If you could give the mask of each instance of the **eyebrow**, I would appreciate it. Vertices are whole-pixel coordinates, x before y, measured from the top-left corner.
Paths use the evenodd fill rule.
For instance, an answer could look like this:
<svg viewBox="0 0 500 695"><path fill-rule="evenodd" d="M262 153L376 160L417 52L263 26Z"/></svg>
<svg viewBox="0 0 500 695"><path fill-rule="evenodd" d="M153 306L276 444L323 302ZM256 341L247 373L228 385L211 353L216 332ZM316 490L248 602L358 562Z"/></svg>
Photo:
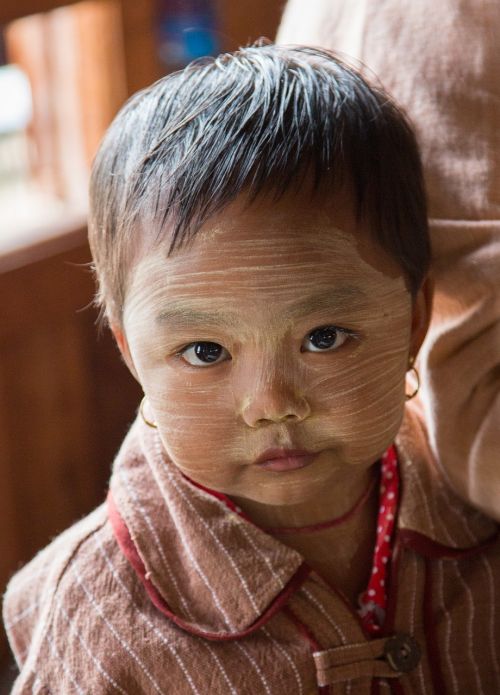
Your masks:
<svg viewBox="0 0 500 695"><path fill-rule="evenodd" d="M226 309L221 311L202 310L188 302L174 299L169 305L168 309L163 310L156 318L157 323L174 327L188 327L202 325L226 328L240 325L242 321L241 313ZM301 318L316 311L333 308L339 304L351 303L360 300L367 299L367 295L359 288L354 286L345 286L331 290L322 291L305 298L288 308L284 314L284 318Z"/></svg>

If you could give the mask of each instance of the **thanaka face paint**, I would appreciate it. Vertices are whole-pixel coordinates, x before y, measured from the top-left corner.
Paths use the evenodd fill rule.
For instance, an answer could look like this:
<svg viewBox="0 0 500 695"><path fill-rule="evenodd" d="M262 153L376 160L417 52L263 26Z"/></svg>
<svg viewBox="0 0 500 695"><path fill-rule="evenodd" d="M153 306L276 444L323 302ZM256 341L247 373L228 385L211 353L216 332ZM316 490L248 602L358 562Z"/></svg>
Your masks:
<svg viewBox="0 0 500 695"><path fill-rule="evenodd" d="M285 196L278 203L260 199L247 208L242 197L205 223L194 243L167 258L163 248L148 252L136 265L128 287L124 311L123 328L128 346L128 357L147 397L147 415L156 422L166 453L181 471L198 483L229 495L257 521L271 526L313 523L343 513L356 498L374 473L372 465L393 441L402 420L409 355L419 350L414 333L415 310L400 267L371 238L362 223L357 224L346 198L337 194L328 205L313 205L307 195ZM271 446L319 452L311 465L283 473L254 465L255 459Z"/></svg>

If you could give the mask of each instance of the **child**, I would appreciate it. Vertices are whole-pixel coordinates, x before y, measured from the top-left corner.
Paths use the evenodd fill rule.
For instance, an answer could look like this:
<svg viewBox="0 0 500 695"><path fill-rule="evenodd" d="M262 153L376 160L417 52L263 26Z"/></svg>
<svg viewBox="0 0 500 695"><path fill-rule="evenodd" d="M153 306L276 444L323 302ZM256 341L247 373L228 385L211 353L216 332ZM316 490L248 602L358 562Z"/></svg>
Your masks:
<svg viewBox="0 0 500 695"><path fill-rule="evenodd" d="M146 394L115 462L107 502L53 541L9 583L3 617L20 671L13 693L233 694L392 693L496 692L500 679L495 640L500 639L496 586L500 573L496 523L457 499L438 474L420 421L404 407L419 385L406 378L425 335L430 312L429 243L419 155L410 126L389 99L325 50L257 45L194 64L134 96L115 119L98 153L92 173L90 239L99 285L98 301L130 369Z"/></svg>

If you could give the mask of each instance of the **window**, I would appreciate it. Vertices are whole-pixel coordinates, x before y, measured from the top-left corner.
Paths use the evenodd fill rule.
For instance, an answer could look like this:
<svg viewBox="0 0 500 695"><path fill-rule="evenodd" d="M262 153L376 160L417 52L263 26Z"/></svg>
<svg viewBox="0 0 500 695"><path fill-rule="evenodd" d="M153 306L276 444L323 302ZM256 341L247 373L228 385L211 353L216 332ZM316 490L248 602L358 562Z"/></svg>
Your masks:
<svg viewBox="0 0 500 695"><path fill-rule="evenodd" d="M3 65L0 69L0 103L7 104L9 108L3 109L0 124L0 254L5 254L84 226L86 217L88 175L92 159L102 134L127 95L120 3L113 0L103 0L99 2L83 2L18 19L3 27Z"/></svg>

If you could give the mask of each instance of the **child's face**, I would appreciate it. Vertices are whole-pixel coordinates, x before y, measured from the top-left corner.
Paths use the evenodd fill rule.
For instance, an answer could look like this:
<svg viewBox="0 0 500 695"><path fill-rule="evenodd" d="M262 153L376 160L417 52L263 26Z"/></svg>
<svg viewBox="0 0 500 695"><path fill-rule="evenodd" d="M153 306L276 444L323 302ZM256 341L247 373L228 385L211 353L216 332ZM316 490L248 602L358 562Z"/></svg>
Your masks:
<svg viewBox="0 0 500 695"><path fill-rule="evenodd" d="M261 200L244 210L240 199L206 223L193 245L167 258L163 249L148 253L137 264L129 286L124 312L123 333L115 331L121 350L148 397L147 416L155 421L166 450L175 465L195 481L226 494L271 505L301 504L354 467L368 467L384 452L397 433L402 416L409 355L415 355L427 327L427 305L422 292L413 305L399 265L357 226L347 199L337 194L329 205L312 203L307 195L289 195L277 204ZM308 467L284 472L265 470L252 462L267 449L278 446L321 452ZM182 305L187 313L176 313Z"/></svg>

